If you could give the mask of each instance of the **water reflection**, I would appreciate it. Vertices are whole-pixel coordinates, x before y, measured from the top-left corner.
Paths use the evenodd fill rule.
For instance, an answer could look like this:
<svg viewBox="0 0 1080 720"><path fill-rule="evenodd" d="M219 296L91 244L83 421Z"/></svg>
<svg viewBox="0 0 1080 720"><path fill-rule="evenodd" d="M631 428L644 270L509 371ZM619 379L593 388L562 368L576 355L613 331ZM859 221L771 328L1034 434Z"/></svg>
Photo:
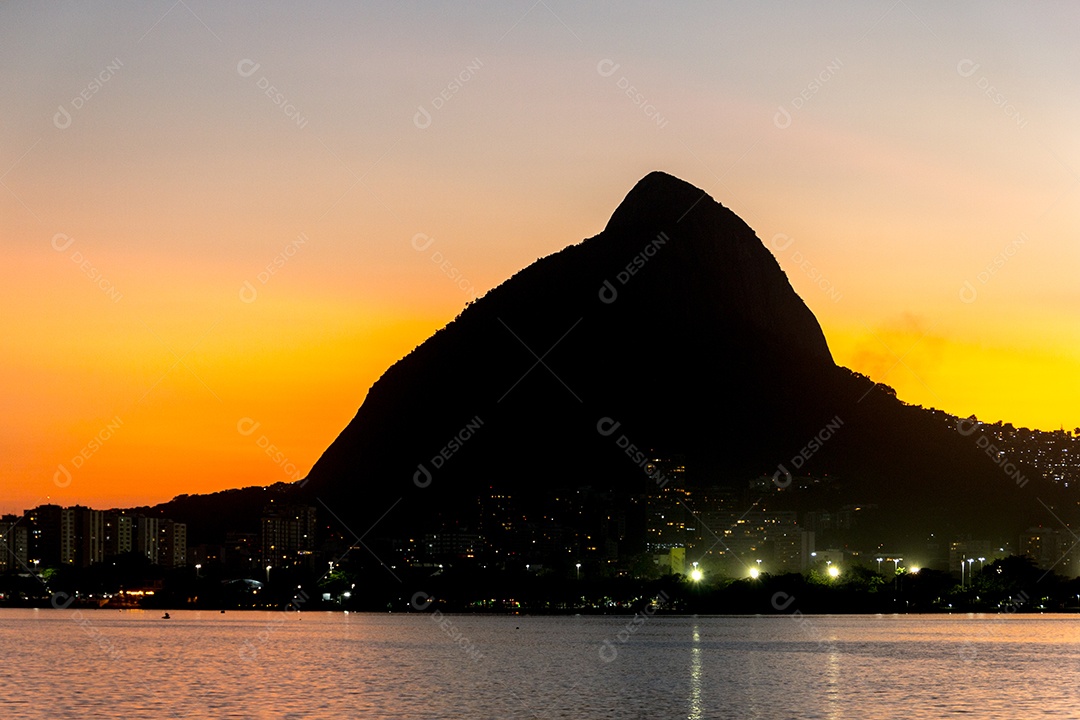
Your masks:
<svg viewBox="0 0 1080 720"><path fill-rule="evenodd" d="M826 699L827 717L831 720L835 720L842 717L840 685L841 681L840 668L840 653L837 648L835 638L831 638L826 646L827 650L825 661L826 689Z"/></svg>
<svg viewBox="0 0 1080 720"><path fill-rule="evenodd" d="M0 610L0 655L21 671L19 682L0 688L0 719L64 720L172 717L213 720L224 717L363 717L367 720L417 720L436 717L496 717L505 719L667 717L675 701L688 719L857 718L861 720L893 720L901 707L906 720L929 720L957 716L993 720L1041 717L1078 717L1076 688L1080 683L1080 622L1073 615L988 617L898 616L894 619L853 616L813 616L814 633L786 618L653 618L606 664L597 655L602 643L626 626L627 618L454 616L452 625L484 654L473 663L460 644L433 628L431 615L308 613L230 612L225 615L175 611L165 623L158 612ZM975 646L978 654L966 660L962 651Z"/></svg>
<svg viewBox="0 0 1080 720"><path fill-rule="evenodd" d="M695 622L692 631L692 644L690 654L691 659L690 666L690 687L688 720L701 720L704 716L702 697L702 670L700 636L699 625Z"/></svg>

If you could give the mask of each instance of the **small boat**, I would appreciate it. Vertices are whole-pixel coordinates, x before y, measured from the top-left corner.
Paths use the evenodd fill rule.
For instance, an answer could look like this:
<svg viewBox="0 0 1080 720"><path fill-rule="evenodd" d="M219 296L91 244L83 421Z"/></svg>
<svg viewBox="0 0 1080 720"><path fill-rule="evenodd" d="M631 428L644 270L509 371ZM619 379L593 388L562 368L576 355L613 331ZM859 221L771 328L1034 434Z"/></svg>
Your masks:
<svg viewBox="0 0 1080 720"><path fill-rule="evenodd" d="M162 617L162 619L170 619L170 614L167 612L166 611Z"/></svg>

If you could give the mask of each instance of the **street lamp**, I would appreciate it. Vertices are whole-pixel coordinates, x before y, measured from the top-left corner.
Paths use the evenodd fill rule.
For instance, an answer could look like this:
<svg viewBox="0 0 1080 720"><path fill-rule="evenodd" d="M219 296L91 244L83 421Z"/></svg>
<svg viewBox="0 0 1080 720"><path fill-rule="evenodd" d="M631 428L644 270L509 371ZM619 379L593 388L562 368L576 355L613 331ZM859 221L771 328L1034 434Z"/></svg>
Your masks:
<svg viewBox="0 0 1080 720"><path fill-rule="evenodd" d="M968 563L968 570L967 574L969 587L972 586L973 582L971 565L975 560L975 558L969 558L965 561Z"/></svg>
<svg viewBox="0 0 1080 720"><path fill-rule="evenodd" d="M269 584L270 576L271 564L270 566L269 564L265 566L266 576L266 580L267 584Z"/></svg>
<svg viewBox="0 0 1080 720"><path fill-rule="evenodd" d="M196 576L197 578L200 577L200 573L202 565L200 564L195 564Z"/></svg>
<svg viewBox="0 0 1080 720"><path fill-rule="evenodd" d="M691 579L695 582L699 582L703 577L703 573L698 567L698 562L694 561L692 564L693 568L691 572Z"/></svg>
<svg viewBox="0 0 1080 720"><path fill-rule="evenodd" d="M580 573L581 563L576 563L576 579L579 580L580 578Z"/></svg>
<svg viewBox="0 0 1080 720"><path fill-rule="evenodd" d="M831 561L827 561L827 573L829 577L834 579L838 577L840 573L839 566L833 565Z"/></svg>
<svg viewBox="0 0 1080 720"><path fill-rule="evenodd" d="M876 557L877 567L877 571L880 576L881 573L881 564L884 558L880 557L878 557L877 559Z"/></svg>
<svg viewBox="0 0 1080 720"><path fill-rule="evenodd" d="M904 559L901 557L893 557L895 558L890 558L894 563L894 574L896 574L898 570L898 565L899 561L901 561Z"/></svg>

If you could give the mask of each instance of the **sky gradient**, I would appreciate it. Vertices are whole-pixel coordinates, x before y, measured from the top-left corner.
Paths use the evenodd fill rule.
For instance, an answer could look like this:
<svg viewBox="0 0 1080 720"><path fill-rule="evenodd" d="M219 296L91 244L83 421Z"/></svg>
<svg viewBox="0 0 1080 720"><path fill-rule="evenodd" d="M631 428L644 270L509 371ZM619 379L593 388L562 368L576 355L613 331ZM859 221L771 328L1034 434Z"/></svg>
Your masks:
<svg viewBox="0 0 1080 720"><path fill-rule="evenodd" d="M151 3L4 3L0 11L0 258L9 275L0 287L0 512L18 511L44 501L108 507L301 477L353 415L379 374L484 293L535 260L597 233L632 185L650 170L664 170L705 189L755 228L822 325L836 361L895 387L905 401L1041 429L1080 427L1080 137L1074 129L1080 110L1080 10L1066 3L1026 7L992 3L686 4L525 2L296 5L163 0Z"/></svg>

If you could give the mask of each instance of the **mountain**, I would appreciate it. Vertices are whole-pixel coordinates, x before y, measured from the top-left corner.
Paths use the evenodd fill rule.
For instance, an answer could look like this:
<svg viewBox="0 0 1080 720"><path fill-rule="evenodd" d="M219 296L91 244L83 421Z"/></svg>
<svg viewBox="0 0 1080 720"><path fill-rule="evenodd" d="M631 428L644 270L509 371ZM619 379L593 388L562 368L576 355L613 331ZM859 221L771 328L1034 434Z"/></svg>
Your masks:
<svg viewBox="0 0 1080 720"><path fill-rule="evenodd" d="M392 367L373 385L356 415L315 464L300 490L360 537L405 537L452 526L455 517L473 516L479 496L510 494L538 512L564 493L584 489L612 503L658 484L642 467L645 457L669 459L693 487L725 486L744 493L752 477L777 477L761 507L790 507L792 493L777 493L787 478L777 468L828 479L831 503L878 506L874 522L865 525L868 540L908 543L932 533L985 532L989 525L1009 534L1046 515L1037 497L1054 504L1056 487L1019 486L980 446L981 431L944 413L904 404L891 389L835 364L819 323L750 226L699 188L656 171L636 183L600 234L535 262L481 298Z"/></svg>

